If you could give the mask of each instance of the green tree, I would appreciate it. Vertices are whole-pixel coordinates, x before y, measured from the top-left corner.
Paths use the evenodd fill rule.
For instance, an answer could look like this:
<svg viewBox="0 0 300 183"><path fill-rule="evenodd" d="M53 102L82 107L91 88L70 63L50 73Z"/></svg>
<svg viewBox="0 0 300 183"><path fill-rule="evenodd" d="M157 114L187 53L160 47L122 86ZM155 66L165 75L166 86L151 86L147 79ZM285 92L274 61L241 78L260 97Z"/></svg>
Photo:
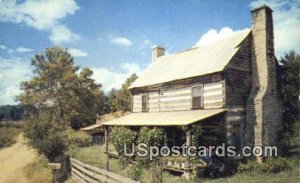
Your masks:
<svg viewBox="0 0 300 183"><path fill-rule="evenodd" d="M130 111L132 107L131 108L132 97L131 93L128 89L131 84L138 78L136 74L132 74L125 82L122 86L122 88L116 92L115 97L112 101L112 108L115 110Z"/></svg>
<svg viewBox="0 0 300 183"><path fill-rule="evenodd" d="M16 121L17 120L21 120L23 116L23 108L22 110L21 106L17 105L3 105L1 106L0 107L0 121L5 120L12 120Z"/></svg>
<svg viewBox="0 0 300 183"><path fill-rule="evenodd" d="M31 80L22 82L20 87L23 92L17 97L25 111L27 123L24 129L24 135L29 139L29 144L35 148L41 153L45 155L51 162L58 156L63 154L71 143L66 132L71 127L75 129L95 123L97 114L101 114L103 107L103 99L104 95L100 84L96 84L91 77L93 73L88 67L81 70L74 64L74 58L70 55L66 49L56 48L46 49L45 54L36 54L32 60L32 64L34 68L34 75Z"/></svg>
<svg viewBox="0 0 300 183"><path fill-rule="evenodd" d="M108 103L110 107L110 112L114 112L117 111L117 107L114 101L117 101L115 100L116 98L117 90L114 88L113 88L108 92L107 97L108 99Z"/></svg>
<svg viewBox="0 0 300 183"><path fill-rule="evenodd" d="M300 92L299 88L300 80L299 81L300 73L300 55L296 53L295 54L294 50L283 56L280 61L282 63L281 84L281 88L283 100L283 118L284 136L289 145L290 140L295 133L298 133L294 126L297 121L299 122L299 100Z"/></svg>
<svg viewBox="0 0 300 183"><path fill-rule="evenodd" d="M32 64L34 67L34 77L29 81L21 82L21 89L23 91L18 98L22 105L26 110L27 117L38 117L42 112L51 115L53 120L59 119L59 121L64 121L71 124L71 126L76 129L95 123L96 115L100 113L103 108L103 99L104 95L100 84L96 84L91 77L93 73L89 68L84 68L77 74L79 68L74 65L74 59L67 51L67 50L55 47L55 48L46 49L45 54L36 54L32 60Z"/></svg>

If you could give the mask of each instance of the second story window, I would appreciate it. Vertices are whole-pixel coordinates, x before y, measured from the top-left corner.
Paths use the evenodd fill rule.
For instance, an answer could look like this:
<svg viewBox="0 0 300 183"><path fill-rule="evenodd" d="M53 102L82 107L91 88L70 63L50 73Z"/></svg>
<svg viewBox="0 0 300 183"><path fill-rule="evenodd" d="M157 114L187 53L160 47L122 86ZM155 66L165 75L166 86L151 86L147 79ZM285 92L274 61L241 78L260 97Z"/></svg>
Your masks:
<svg viewBox="0 0 300 183"><path fill-rule="evenodd" d="M148 112L148 95L142 95L142 112Z"/></svg>
<svg viewBox="0 0 300 183"><path fill-rule="evenodd" d="M203 108L203 86L195 86L197 87L192 87L192 109L198 109Z"/></svg>

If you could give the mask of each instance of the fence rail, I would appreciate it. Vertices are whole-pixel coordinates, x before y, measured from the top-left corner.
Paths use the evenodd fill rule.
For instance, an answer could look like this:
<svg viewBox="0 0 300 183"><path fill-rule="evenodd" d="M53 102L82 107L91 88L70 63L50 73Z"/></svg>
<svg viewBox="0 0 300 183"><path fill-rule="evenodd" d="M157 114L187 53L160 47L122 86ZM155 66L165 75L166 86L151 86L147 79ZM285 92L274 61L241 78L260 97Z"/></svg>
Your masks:
<svg viewBox="0 0 300 183"><path fill-rule="evenodd" d="M139 182L132 180L127 177L126 177L119 175L113 173L84 163L76 159L72 158L71 159L71 172L72 178L78 182L83 183L96 183L100 182L109 183L139 183Z"/></svg>

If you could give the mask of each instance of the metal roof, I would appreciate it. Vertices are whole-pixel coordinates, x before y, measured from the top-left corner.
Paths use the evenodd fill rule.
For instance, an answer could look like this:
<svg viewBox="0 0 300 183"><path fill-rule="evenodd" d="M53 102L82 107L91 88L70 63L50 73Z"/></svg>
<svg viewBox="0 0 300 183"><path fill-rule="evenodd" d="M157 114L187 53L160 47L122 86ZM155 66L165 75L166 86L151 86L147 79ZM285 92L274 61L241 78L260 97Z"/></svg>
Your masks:
<svg viewBox="0 0 300 183"><path fill-rule="evenodd" d="M214 73L222 71L236 53L238 51L239 47L242 42L249 34L251 30L247 29L248 30L240 31L230 36L209 44L203 45L184 51L159 57L159 58L148 67L145 72L141 74L137 80L129 88L134 88L152 85L167 82L198 76Z"/></svg>
<svg viewBox="0 0 300 183"><path fill-rule="evenodd" d="M99 124L94 124L80 129L84 131L89 131L95 129L96 129L103 126L104 125L97 123Z"/></svg>
<svg viewBox="0 0 300 183"><path fill-rule="evenodd" d="M181 126L188 125L201 120L208 118L226 111L225 109L212 109L210 110L200 110L180 111L168 112L136 113L130 113L132 114L117 119L102 123L102 125L111 126Z"/></svg>

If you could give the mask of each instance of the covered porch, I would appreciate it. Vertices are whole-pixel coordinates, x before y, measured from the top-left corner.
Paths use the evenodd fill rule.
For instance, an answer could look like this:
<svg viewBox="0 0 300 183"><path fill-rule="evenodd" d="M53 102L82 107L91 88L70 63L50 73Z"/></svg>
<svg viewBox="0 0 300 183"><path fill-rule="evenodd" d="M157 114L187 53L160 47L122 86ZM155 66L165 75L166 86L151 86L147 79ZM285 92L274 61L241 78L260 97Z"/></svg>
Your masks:
<svg viewBox="0 0 300 183"><path fill-rule="evenodd" d="M143 127L158 127L164 129L165 133L165 145L170 147L175 146L181 146L184 144L188 146L192 145L193 129L196 125L200 125L203 130L203 139L198 139L201 145L216 145L217 141L219 140L217 134L220 130L224 129L224 118L226 110L224 109L213 109L209 110L198 110L184 111L164 112L142 113L132 113L129 115L110 121L101 124L104 126L105 134L105 148L108 159L110 155L114 156L117 154L114 152L109 152L109 127L114 127L121 126L129 128L134 130L138 132ZM188 158L184 157L180 157L178 158L165 158L164 163L164 169L184 173L185 175L189 175L191 171L197 165L194 165L188 161ZM109 169L108 161L107 162L107 169Z"/></svg>
<svg viewBox="0 0 300 183"><path fill-rule="evenodd" d="M102 124L101 123L97 123L92 125L79 129L86 132L90 135L91 135L92 139L92 143L95 145L103 145L105 141L104 138L104 129Z"/></svg>

